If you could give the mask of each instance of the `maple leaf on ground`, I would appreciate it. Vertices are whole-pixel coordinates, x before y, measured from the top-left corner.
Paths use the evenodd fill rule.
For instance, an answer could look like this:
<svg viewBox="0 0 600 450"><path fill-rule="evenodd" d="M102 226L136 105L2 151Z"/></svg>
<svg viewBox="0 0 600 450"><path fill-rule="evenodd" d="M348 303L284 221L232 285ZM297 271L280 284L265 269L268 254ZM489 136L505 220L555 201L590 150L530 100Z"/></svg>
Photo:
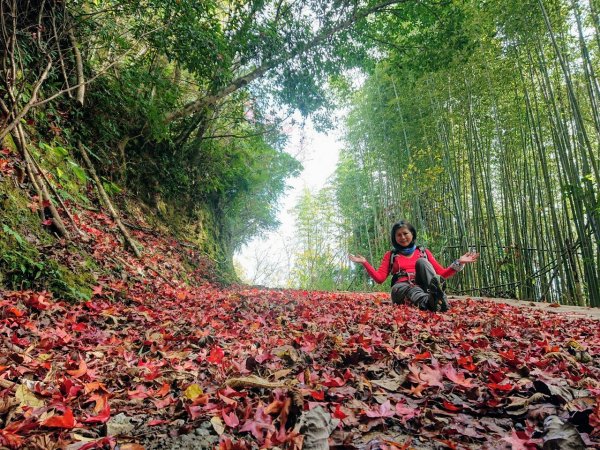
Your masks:
<svg viewBox="0 0 600 450"><path fill-rule="evenodd" d="M84 388L81 384L75 382L69 378L65 377L62 381L60 385L60 390L66 400L70 400L76 398Z"/></svg>
<svg viewBox="0 0 600 450"><path fill-rule="evenodd" d="M22 310L14 306L9 305L7 309L7 312L12 314L16 317L22 317L26 314L25 311Z"/></svg>
<svg viewBox="0 0 600 450"><path fill-rule="evenodd" d="M497 338L501 338L506 337L506 333L503 328L499 327L495 327L490 330L490 336Z"/></svg>
<svg viewBox="0 0 600 450"><path fill-rule="evenodd" d="M170 386L168 383L164 382L160 388L151 395L154 397L163 397L167 395L170 391Z"/></svg>
<svg viewBox="0 0 600 450"><path fill-rule="evenodd" d="M63 415L54 415L48 418L42 422L42 426L53 428L61 428L70 429L75 427L75 422L72 410L65 406Z"/></svg>
<svg viewBox="0 0 600 450"><path fill-rule="evenodd" d="M98 296L102 295L103 293L103 286L101 285L97 285L93 288L92 293L92 297L97 295Z"/></svg>
<svg viewBox="0 0 600 450"><path fill-rule="evenodd" d="M454 405L454 404L446 400L444 400L442 404L442 405L444 408L445 409L452 412L456 412L461 410L463 408L460 406Z"/></svg>
<svg viewBox="0 0 600 450"><path fill-rule="evenodd" d="M161 410L172 404L176 403L178 401L173 396L169 395L159 400L152 400L152 402L157 409Z"/></svg>
<svg viewBox="0 0 600 450"><path fill-rule="evenodd" d="M223 361L224 357L224 351L221 347L215 346L211 351L209 356L207 359L208 362L218 365L221 365Z"/></svg>
<svg viewBox="0 0 600 450"><path fill-rule="evenodd" d="M82 446L76 448L79 450L91 450L107 448L115 448L116 444L116 439L112 436L108 436L87 443ZM122 450L126 450L128 444L118 446Z"/></svg>
<svg viewBox="0 0 600 450"><path fill-rule="evenodd" d="M448 363L442 370L443 374L451 381L457 385L463 387L473 387L473 380L469 378L465 378L464 373L458 373L451 363Z"/></svg>
<svg viewBox="0 0 600 450"><path fill-rule="evenodd" d="M185 405L185 408L188 413L188 414L192 420L196 420L201 417L205 415L206 413L204 409L204 406L196 405Z"/></svg>
<svg viewBox="0 0 600 450"><path fill-rule="evenodd" d="M127 394L130 399L144 399L149 397L152 396L152 392L148 390L148 389L145 385L141 384L136 386L134 390L129 390L128 389Z"/></svg>
<svg viewBox="0 0 600 450"><path fill-rule="evenodd" d="M530 450L534 448L539 448L536 446L536 442L532 442L526 435L523 440L519 435L513 428L510 436L504 436L501 440L510 444L511 446L511 450Z"/></svg>
<svg viewBox="0 0 600 450"><path fill-rule="evenodd" d="M285 401L279 400L275 400L269 404L264 410L265 414L278 414L282 409L285 405Z"/></svg>
<svg viewBox="0 0 600 450"><path fill-rule="evenodd" d="M83 421L85 423L104 423L108 421L111 413L107 394L102 396L95 397L96 405L93 412L100 413L95 416L90 416L86 417Z"/></svg>
<svg viewBox="0 0 600 450"><path fill-rule="evenodd" d="M198 397L204 394L202 389L198 384L194 383L194 384L189 385L185 390L183 394L184 397L188 399L193 401Z"/></svg>
<svg viewBox="0 0 600 450"><path fill-rule="evenodd" d="M309 392L312 398L316 399L314 400L323 401L325 398L325 393L324 391L320 391L310 390Z"/></svg>
<svg viewBox="0 0 600 450"><path fill-rule="evenodd" d="M339 377L333 377L326 373L324 374L323 375L323 381L320 383L324 386L329 387L340 387L345 385L346 384L346 380Z"/></svg>
<svg viewBox="0 0 600 450"><path fill-rule="evenodd" d="M254 419L248 419L242 426L240 430L242 432L249 431L255 438L260 443L262 443L264 439L264 432L269 431L274 432L275 428L272 423L272 419L269 415L264 413L264 407L258 407L254 415Z"/></svg>
<svg viewBox="0 0 600 450"><path fill-rule="evenodd" d="M419 408L413 408L409 406L402 403L397 403L395 406L395 411L397 416L401 417L402 422L406 423L406 422L414 417L417 417L420 413Z"/></svg>
<svg viewBox="0 0 600 450"><path fill-rule="evenodd" d="M12 449L16 449L21 448L25 441L23 436L17 434L20 430L20 423L12 423L0 430L0 444L7 447Z"/></svg>
<svg viewBox="0 0 600 450"><path fill-rule="evenodd" d="M32 292L23 298L23 301L26 305L35 310L41 311L50 309L54 305L50 299L51 294L44 292Z"/></svg>
<svg viewBox="0 0 600 450"><path fill-rule="evenodd" d="M80 378L87 373L88 369L86 364L82 357L80 355L79 360L78 367L77 369L69 370L66 371L67 373L75 378Z"/></svg>
<svg viewBox="0 0 600 450"><path fill-rule="evenodd" d="M477 368L477 366L473 364L473 360L472 356L469 355L464 357L460 357L458 360L458 364L463 368L469 371L470 372L474 372Z"/></svg>
<svg viewBox="0 0 600 450"><path fill-rule="evenodd" d="M108 393L108 390L104 384L97 381L92 381L94 382L86 383L84 386L84 394L89 394L96 391L103 391Z"/></svg>
<svg viewBox="0 0 600 450"><path fill-rule="evenodd" d="M408 367L410 372L409 376L409 380L420 385L424 384L427 386L436 386L444 389L443 381L442 383L443 376L439 368L431 367L425 365L417 366L409 363Z"/></svg>
<svg viewBox="0 0 600 450"><path fill-rule="evenodd" d="M491 389L495 391L509 392L516 388L515 387L515 386L508 382L504 383L500 383L502 384L496 383L487 383L487 386Z"/></svg>
<svg viewBox="0 0 600 450"><path fill-rule="evenodd" d="M509 348L506 352L500 351L497 353L508 362L509 362L515 365L519 362L513 349Z"/></svg>
<svg viewBox="0 0 600 450"><path fill-rule="evenodd" d="M338 419L342 420L348 417L348 415L344 413L341 409L341 405L340 404L336 404L336 407L333 413L332 412L333 417Z"/></svg>
<svg viewBox="0 0 600 450"><path fill-rule="evenodd" d="M395 414L395 410L391 406L389 399L382 404L365 412L365 416L373 418L378 418L393 417Z"/></svg>
<svg viewBox="0 0 600 450"><path fill-rule="evenodd" d="M226 386L225 388L220 390L219 393L219 397L223 399L223 397L227 398L231 398L238 397L243 398L247 396L247 392L239 391L238 391L234 389L230 386Z"/></svg>
<svg viewBox="0 0 600 450"><path fill-rule="evenodd" d="M223 409L222 413L222 417L225 424L231 428L237 428L239 425L239 420L237 416L234 411L227 413Z"/></svg>
<svg viewBox="0 0 600 450"><path fill-rule="evenodd" d="M427 351L422 353L421 353L414 356L413 360L416 361L420 361L430 359L432 356L431 352Z"/></svg>

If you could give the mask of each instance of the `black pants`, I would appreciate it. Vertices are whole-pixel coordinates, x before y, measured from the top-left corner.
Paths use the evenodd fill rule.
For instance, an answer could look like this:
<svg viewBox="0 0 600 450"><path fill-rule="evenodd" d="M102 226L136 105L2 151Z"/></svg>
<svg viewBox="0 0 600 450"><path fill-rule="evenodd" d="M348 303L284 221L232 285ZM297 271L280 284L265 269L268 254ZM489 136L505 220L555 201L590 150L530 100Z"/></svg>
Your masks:
<svg viewBox="0 0 600 450"><path fill-rule="evenodd" d="M432 279L436 273L431 263L426 258L419 258L416 263L415 268L415 273L414 282L406 281L394 284L391 291L391 296L393 304L403 304L406 298L413 304L417 306L421 309L427 309L429 296L428 289Z"/></svg>

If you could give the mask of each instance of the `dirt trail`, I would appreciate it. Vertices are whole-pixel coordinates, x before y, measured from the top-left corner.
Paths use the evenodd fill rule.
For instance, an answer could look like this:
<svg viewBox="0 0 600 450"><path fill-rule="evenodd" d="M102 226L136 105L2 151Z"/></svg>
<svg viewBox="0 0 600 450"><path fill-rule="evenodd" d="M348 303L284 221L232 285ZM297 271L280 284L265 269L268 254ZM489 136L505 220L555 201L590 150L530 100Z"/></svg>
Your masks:
<svg viewBox="0 0 600 450"><path fill-rule="evenodd" d="M552 313L561 314L569 317L578 318L585 317L597 320L600 320L600 308L583 307L568 305L561 305L549 303L515 300L516 299L507 299L483 297L475 297L471 296L470 298L477 300L484 300L507 304L521 307L539 309ZM449 296L449 299L457 299L457 300L469 298L468 296Z"/></svg>

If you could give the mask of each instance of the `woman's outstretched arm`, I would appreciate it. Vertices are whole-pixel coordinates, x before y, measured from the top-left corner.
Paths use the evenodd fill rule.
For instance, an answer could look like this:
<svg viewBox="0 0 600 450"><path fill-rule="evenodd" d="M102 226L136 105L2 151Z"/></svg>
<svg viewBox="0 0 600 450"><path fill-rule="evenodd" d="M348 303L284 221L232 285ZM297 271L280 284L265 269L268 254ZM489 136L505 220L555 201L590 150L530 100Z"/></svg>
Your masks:
<svg viewBox="0 0 600 450"><path fill-rule="evenodd" d="M362 264L367 271L369 275L376 283L380 284L384 282L387 278L389 274L390 270L389 264L391 255L389 250L384 256L382 261L380 267L376 270L371 266L364 256L358 255L349 254L349 259L356 263Z"/></svg>

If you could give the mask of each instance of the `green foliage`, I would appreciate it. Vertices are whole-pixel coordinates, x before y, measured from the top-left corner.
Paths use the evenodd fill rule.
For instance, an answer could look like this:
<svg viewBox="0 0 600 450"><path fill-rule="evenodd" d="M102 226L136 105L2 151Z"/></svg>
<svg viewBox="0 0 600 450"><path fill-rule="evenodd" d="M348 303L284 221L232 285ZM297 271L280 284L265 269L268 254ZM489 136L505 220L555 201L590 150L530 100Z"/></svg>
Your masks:
<svg viewBox="0 0 600 450"><path fill-rule="evenodd" d="M597 303L597 270L593 270L600 228L594 226L597 213L597 148L600 137L595 99L598 28L592 3L554 0L515 2L507 0L495 2L451 2L450 6L433 14L418 10L427 6L414 3L394 18L396 27L376 29L380 41L389 44L385 55L353 99L347 123L346 149L337 171L336 198L353 249L376 261L389 244L388 228L399 217L407 218L417 226L420 241L429 246L444 264L475 243L481 250L483 267L499 267L496 271L475 269L451 280L452 287L492 286L486 293L501 295L577 297L577 288L570 277L585 276L591 301ZM582 250L569 265L556 256L573 247L570 236L577 236ZM506 258L501 249L514 248L519 257ZM580 13L584 28L578 31L574 15ZM534 289L529 276L537 277ZM420 19L422 28L411 26ZM556 266L556 271L538 269ZM548 14L547 24L542 11Z"/></svg>
<svg viewBox="0 0 600 450"><path fill-rule="evenodd" d="M284 2L269 0L243 0L232 2L181 0L86 0L74 2L29 2L15 12L18 32L17 64L12 69L23 78L8 87L19 94L7 108L19 112L33 95L33 88L50 60L48 76L40 85L39 100L59 96L27 115L43 144L35 157L52 171L60 194L73 200L87 179L71 149L79 139L95 155L94 162L108 193L128 192L139 195L147 204L156 208L169 223L179 223L172 214L184 211L183 224L206 218L201 234L205 247L218 248L225 260L246 241L276 226L275 215L279 196L284 192L288 178L298 173L300 164L282 151L281 121L295 110L314 117L319 130L331 126L328 110L335 105L331 87L349 94L349 74L356 70L388 76L387 70L376 69L378 61L387 58L391 66L410 65L414 78L429 69L440 70L474 51L476 34L468 24L474 9L469 2L397 2L378 9L379 1L327 0ZM370 131L374 150L365 165L369 171L379 164L393 165L394 157L373 157L390 143L373 134L396 126L389 110L385 117L375 114L377 124L360 118L363 131ZM400 170L407 178L425 168L427 174L439 179L440 148L421 152L430 146L422 140L410 150L415 158ZM67 95L62 91L77 84L77 62L71 32L83 59L83 77L88 81L83 108L76 103L74 89ZM393 99L391 83L373 84L368 89L384 89L378 107L386 110ZM1 78L12 80L10 50L3 46ZM386 193L362 190L363 202L382 200ZM417 122L416 101L401 105L414 113L406 122ZM389 217L407 204L400 201L385 208ZM379 233L374 220L367 220L367 235ZM397 176L395 171L377 175L383 179ZM428 199L438 194L432 188L422 195ZM366 210L368 217L379 214L377 207ZM3 14L3 24L10 29L9 14ZM395 148L398 157L410 149ZM427 94L423 85L414 93ZM433 155L436 163L428 165L427 159ZM364 113L373 105L365 104ZM39 26L39 34L30 33ZM205 230L213 228L213 237Z"/></svg>
<svg viewBox="0 0 600 450"><path fill-rule="evenodd" d="M149 56L135 64L122 68L115 77L103 77L92 85L89 91L82 119L86 126L81 130L82 137L94 141L94 148L114 164L126 163L116 144L124 139L130 139L133 133L139 134L143 129L150 139L161 141L170 139L169 131L163 122L164 113L173 108L181 92L181 86L174 82L175 74L173 65L168 64L161 55L156 53L153 57Z"/></svg>
<svg viewBox="0 0 600 450"><path fill-rule="evenodd" d="M351 269L348 264L347 241L335 203L334 191L326 188L315 194L305 190L294 208L294 212L296 223L295 241L293 257L294 263L289 279L289 284L294 287L305 289L332 290L346 290L352 281Z"/></svg>
<svg viewBox="0 0 600 450"><path fill-rule="evenodd" d="M3 218L0 222L0 288L16 290L26 289L51 291L59 298L78 300L90 299L91 293L91 286L94 281L91 275L91 266L77 274L71 269L62 265L37 249L44 244L50 247L53 239L39 227L39 218L27 208L26 201L17 190L9 187L7 182L1 182L0 187L0 207L3 211ZM75 255L79 251L72 247L71 252Z"/></svg>
<svg viewBox="0 0 600 450"><path fill-rule="evenodd" d="M30 153L46 170L50 170L53 175L59 191L64 199L76 199L81 202L87 203L87 197L82 194L84 186L88 183L89 179L87 172L83 169L72 155L73 150L65 148L57 140L51 145L42 141L38 143L39 148L31 148Z"/></svg>
<svg viewBox="0 0 600 450"><path fill-rule="evenodd" d="M288 154L271 148L263 143L258 142L253 146L251 142L239 143L244 147L249 146L248 152L244 154L244 162L243 169L231 183L224 201L224 210L227 227L230 231L232 249L236 250L249 241L252 237L260 235L266 231L274 230L279 224L276 218L279 197L285 190L287 186L286 180L291 176L296 176L301 168L300 163Z"/></svg>
<svg viewBox="0 0 600 450"><path fill-rule="evenodd" d="M199 79L210 78L214 75L221 72L221 68L229 63L228 49L225 45L224 38L216 2L211 1L179 0L147 0L139 2L137 14L139 19L134 22L136 37L141 38L146 35L146 39L159 54L164 54L169 61L180 64L192 73ZM219 84L219 80L212 78L212 83Z"/></svg>

